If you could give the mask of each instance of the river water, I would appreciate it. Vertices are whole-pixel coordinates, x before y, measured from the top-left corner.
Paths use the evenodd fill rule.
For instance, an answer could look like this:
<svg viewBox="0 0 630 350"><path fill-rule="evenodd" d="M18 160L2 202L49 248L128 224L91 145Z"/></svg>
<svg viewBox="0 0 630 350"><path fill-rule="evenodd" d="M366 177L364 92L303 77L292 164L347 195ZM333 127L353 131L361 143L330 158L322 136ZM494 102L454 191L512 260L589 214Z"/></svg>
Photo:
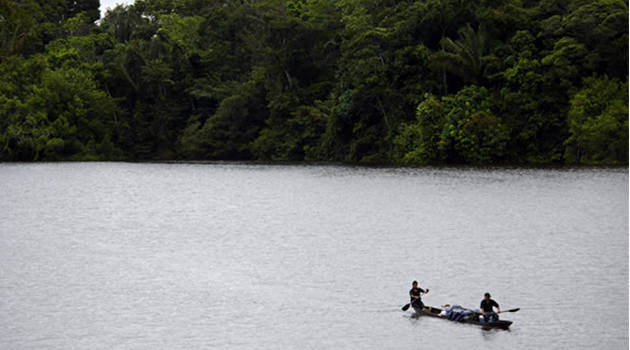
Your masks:
<svg viewBox="0 0 630 350"><path fill-rule="evenodd" d="M628 169L503 169L437 168L403 169L332 166L259 165L226 163L194 164L56 163L52 164L0 164L0 349L289 349L365 349L439 348L496 349L628 349ZM522 308L519 312L502 314L502 318L514 321L510 331L485 331L477 327L429 318L413 318L413 311L401 312L414 278L431 291L422 298L425 304L436 306L447 303L476 308L487 290L503 309Z"/></svg>

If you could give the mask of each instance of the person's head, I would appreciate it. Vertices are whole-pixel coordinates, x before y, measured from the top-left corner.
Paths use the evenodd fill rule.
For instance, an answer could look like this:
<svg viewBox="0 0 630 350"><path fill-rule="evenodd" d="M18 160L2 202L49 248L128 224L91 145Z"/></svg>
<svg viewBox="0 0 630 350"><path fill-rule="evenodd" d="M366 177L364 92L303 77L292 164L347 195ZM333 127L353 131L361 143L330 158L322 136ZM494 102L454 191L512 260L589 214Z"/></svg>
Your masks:
<svg viewBox="0 0 630 350"><path fill-rule="evenodd" d="M412 287L415 288L417 288L418 284L418 282L417 281L413 281L412 283Z"/></svg>
<svg viewBox="0 0 630 350"><path fill-rule="evenodd" d="M490 293L486 292L484 295L484 299L487 300L489 300L491 297Z"/></svg>

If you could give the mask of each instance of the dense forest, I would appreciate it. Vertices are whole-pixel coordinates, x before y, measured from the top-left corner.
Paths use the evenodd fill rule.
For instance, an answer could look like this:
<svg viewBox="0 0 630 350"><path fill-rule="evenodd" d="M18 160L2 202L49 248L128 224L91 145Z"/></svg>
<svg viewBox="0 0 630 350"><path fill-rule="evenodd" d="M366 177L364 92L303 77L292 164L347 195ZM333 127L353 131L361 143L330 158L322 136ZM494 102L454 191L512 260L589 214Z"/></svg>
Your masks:
<svg viewBox="0 0 630 350"><path fill-rule="evenodd" d="M0 161L115 160L240 160L369 162L414 165L441 164L628 164L628 0L137 0L134 5L114 7L100 19L99 0L0 0Z"/></svg>

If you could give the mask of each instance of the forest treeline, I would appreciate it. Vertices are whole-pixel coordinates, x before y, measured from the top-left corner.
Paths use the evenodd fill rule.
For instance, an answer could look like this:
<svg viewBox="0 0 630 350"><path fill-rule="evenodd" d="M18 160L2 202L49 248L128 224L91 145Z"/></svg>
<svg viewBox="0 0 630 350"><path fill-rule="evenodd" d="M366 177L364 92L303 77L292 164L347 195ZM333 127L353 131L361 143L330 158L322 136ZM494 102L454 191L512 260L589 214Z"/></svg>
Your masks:
<svg viewBox="0 0 630 350"><path fill-rule="evenodd" d="M628 0L139 0L128 6L116 6L100 19L99 0L0 0L0 161L111 160L245 160L373 162L416 165L435 164L628 164Z"/></svg>

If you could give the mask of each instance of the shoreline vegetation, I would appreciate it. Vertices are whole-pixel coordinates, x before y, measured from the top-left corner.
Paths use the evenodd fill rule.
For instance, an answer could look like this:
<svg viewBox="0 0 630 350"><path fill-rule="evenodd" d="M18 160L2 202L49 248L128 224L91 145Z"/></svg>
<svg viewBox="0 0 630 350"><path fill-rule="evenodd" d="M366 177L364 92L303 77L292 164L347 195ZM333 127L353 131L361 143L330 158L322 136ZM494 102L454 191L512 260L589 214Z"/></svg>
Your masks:
<svg viewBox="0 0 630 350"><path fill-rule="evenodd" d="M210 0L138 0L132 5L114 7L100 19L99 0L0 0L0 162L71 161L194 162L234 161L256 164L317 164L391 166L555 167L628 165L628 0L262 0L240 1Z"/></svg>
<svg viewBox="0 0 630 350"><path fill-rule="evenodd" d="M441 164L428 165L390 163L333 161L283 161L261 160L81 160L41 161L27 162L10 161L0 162L0 165L58 164L122 163L133 164L198 165L214 165L218 166L225 165L233 166L290 167L339 167L361 169L368 169L415 170L471 170L475 171L510 170L551 170L570 171L577 170L628 170L628 164L614 164L610 165L598 164L564 164L560 163L516 164Z"/></svg>

